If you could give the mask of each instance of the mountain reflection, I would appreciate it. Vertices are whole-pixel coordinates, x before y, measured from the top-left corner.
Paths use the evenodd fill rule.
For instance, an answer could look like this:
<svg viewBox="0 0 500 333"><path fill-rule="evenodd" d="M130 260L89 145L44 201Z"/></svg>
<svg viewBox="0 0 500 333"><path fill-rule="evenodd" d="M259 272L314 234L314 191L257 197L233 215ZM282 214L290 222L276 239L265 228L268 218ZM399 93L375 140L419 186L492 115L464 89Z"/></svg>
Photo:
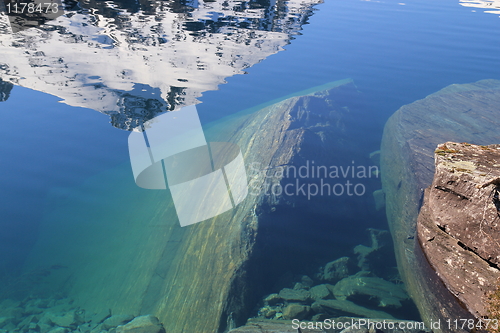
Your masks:
<svg viewBox="0 0 500 333"><path fill-rule="evenodd" d="M0 102L6 101L9 97L10 95L10 93L13 87L13 84L9 82L5 82L0 79Z"/></svg>
<svg viewBox="0 0 500 333"><path fill-rule="evenodd" d="M468 7L488 9L484 11L485 13L500 14L500 0L460 0L460 4L463 6Z"/></svg>
<svg viewBox="0 0 500 333"><path fill-rule="evenodd" d="M194 104L204 91L217 89L226 77L243 73L245 69L280 51L300 31L302 26L312 14L312 7L322 0L259 1L159 1L141 0L105 1L83 0L78 2L64 1L65 15L37 27L12 33L5 15L0 16L0 77L3 81L45 92L60 97L65 104L90 108L109 115L113 126L130 131L159 113L178 109L186 105Z"/></svg>

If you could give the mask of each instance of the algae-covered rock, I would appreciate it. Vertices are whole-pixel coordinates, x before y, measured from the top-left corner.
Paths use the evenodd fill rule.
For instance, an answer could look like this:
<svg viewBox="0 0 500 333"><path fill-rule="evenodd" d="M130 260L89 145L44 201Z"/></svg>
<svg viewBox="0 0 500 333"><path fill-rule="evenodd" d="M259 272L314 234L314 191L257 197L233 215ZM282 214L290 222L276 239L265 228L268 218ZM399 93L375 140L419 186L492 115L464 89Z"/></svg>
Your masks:
<svg viewBox="0 0 500 333"><path fill-rule="evenodd" d="M415 301L424 320L429 324L431 320L435 322L439 320L444 321L451 318L472 319L472 315L463 309L453 296L445 289L433 270L426 261L416 241L416 223L423 196L423 192L432 182L434 171L434 152L439 144L449 141L470 143L484 145L500 142L500 117L498 117L498 105L500 105L500 80L484 80L469 84L452 85L423 99L402 107L388 120L384 130L381 153L381 170L383 189L386 196L386 211L394 244L399 269L409 293ZM440 331L453 332L443 326Z"/></svg>

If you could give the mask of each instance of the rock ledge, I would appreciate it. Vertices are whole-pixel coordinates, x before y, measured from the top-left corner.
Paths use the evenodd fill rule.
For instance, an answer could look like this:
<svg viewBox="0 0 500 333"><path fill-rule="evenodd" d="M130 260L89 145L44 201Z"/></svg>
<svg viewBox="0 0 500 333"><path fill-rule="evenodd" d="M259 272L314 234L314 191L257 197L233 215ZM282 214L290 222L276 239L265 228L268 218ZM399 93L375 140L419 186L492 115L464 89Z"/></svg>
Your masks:
<svg viewBox="0 0 500 333"><path fill-rule="evenodd" d="M431 186L425 190L424 203L420 212L417 224L418 239L427 258L450 292L458 298L474 316L479 317L488 316L487 295L496 289L500 271L500 201L499 197L500 185L500 145L479 146L466 143L447 142L438 146L435 152L435 175Z"/></svg>

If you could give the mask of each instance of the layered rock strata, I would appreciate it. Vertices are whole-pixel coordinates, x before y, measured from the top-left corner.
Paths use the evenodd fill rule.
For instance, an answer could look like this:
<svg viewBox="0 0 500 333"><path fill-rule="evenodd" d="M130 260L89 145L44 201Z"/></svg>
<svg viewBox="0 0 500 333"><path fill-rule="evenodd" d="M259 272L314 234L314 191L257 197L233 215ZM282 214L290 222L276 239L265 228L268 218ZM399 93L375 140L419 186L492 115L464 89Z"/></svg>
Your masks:
<svg viewBox="0 0 500 333"><path fill-rule="evenodd" d="M419 241L429 262L450 291L478 318L488 316L487 296L498 287L497 282L500 276L500 203L499 199L500 179L500 145L479 146L466 143L447 142L438 146L435 156L436 171L432 185L425 190L424 202L419 215L417 227Z"/></svg>

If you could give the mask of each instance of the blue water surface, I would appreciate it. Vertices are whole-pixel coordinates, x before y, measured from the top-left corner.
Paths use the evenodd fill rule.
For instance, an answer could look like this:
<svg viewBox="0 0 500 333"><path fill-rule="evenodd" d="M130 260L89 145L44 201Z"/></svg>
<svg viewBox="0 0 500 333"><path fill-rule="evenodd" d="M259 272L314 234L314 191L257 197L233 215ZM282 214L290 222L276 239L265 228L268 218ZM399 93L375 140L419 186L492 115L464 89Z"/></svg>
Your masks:
<svg viewBox="0 0 500 333"><path fill-rule="evenodd" d="M302 30L279 52L246 69L246 74L227 77L217 90L205 91L199 99L198 110L201 121L204 126L241 111L296 92L345 78L352 78L363 97L364 115L359 121L359 128L352 135L364 135L370 143L366 151L379 150L384 123L401 106L423 98L451 84L472 82L483 79L500 79L500 15L485 13L481 8L462 7L457 0L411 0L404 3L395 1L326 0L314 7L313 13L302 26ZM36 242L40 223L47 209L47 197L51 191L60 188L76 188L90 178L120 165L130 168L127 144L128 131L113 127L108 116L88 108L74 107L61 103L59 98L34 90L15 85L8 100L0 103L2 126L0 133L0 247L3 271L0 277L10 278L23 270L24 261ZM367 240L364 234L357 243ZM378 221L378 226L384 226L385 221ZM130 182L134 178L130 169Z"/></svg>

